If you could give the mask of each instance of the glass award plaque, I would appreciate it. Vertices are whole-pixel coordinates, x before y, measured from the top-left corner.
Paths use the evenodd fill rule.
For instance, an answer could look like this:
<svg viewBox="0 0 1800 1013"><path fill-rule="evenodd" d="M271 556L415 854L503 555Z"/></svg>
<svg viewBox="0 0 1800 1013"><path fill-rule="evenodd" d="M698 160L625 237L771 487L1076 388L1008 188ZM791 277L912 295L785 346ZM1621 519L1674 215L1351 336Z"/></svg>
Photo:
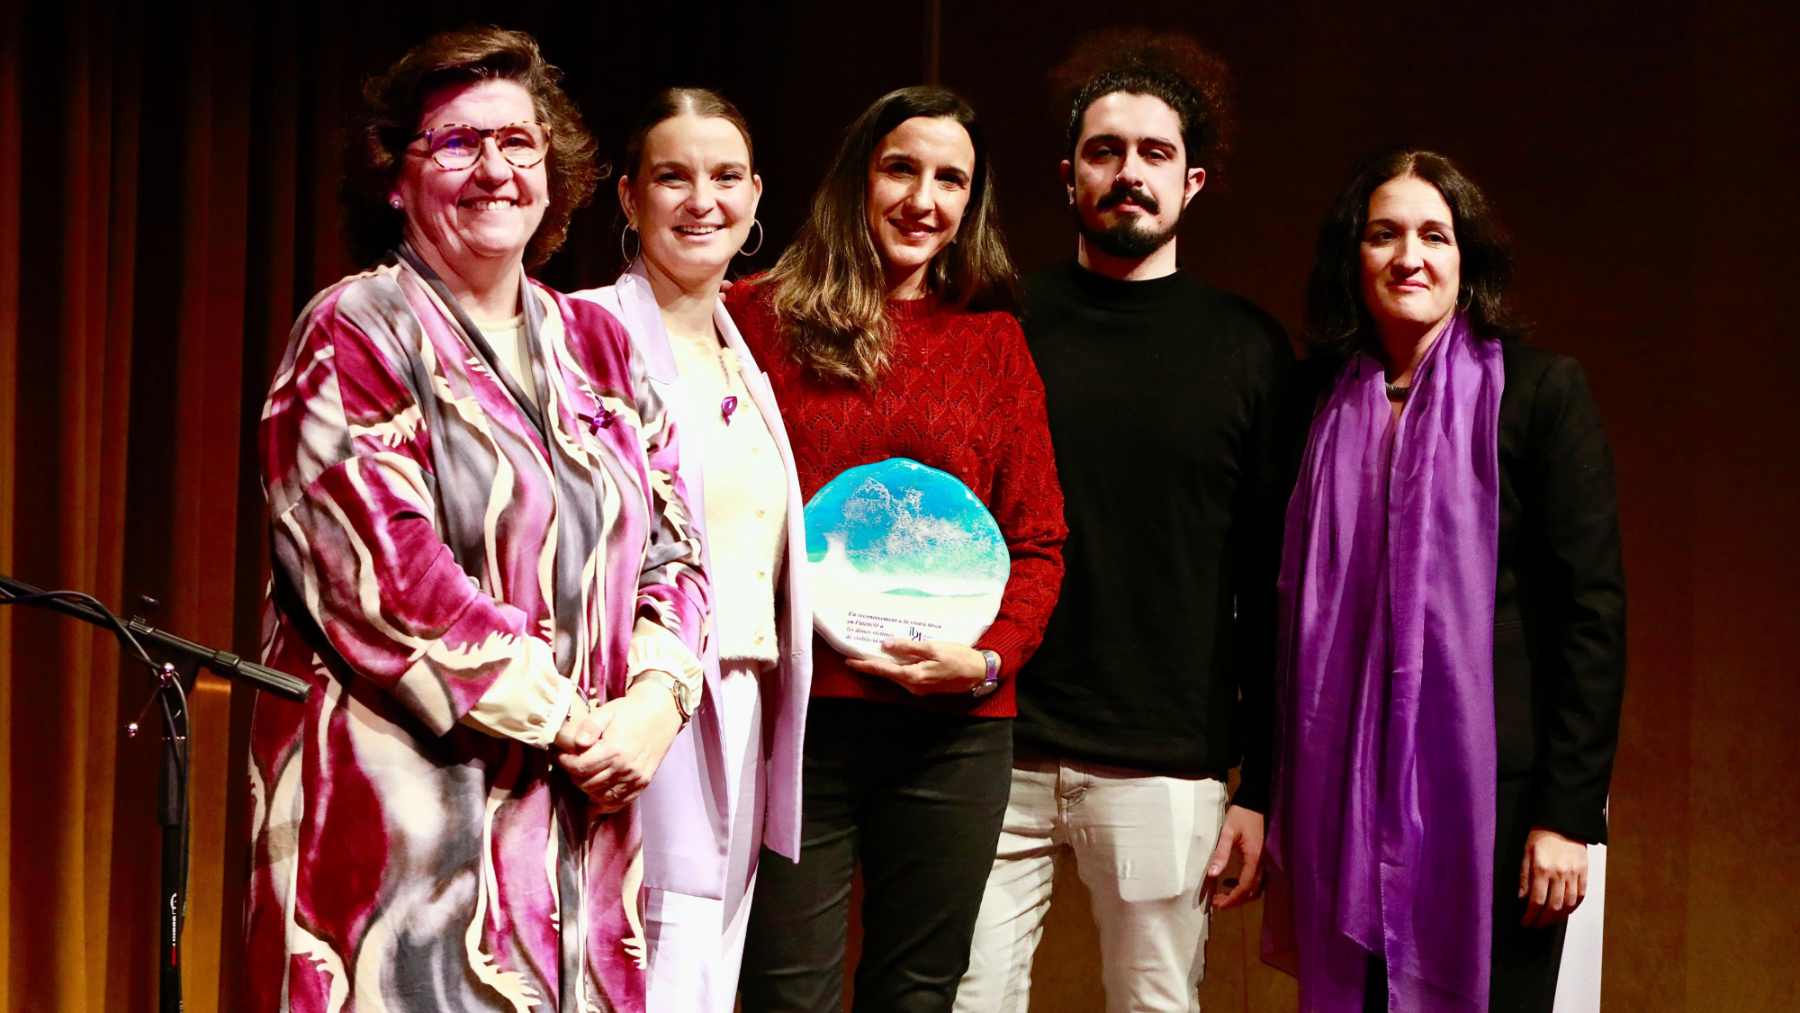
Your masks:
<svg viewBox="0 0 1800 1013"><path fill-rule="evenodd" d="M996 617L1011 565L1003 535L983 503L954 476L906 458L891 459L850 468L819 489L805 506L806 544L816 631L837 650L849 657L884 656L879 645L891 639L940 640L970 645Z"/></svg>

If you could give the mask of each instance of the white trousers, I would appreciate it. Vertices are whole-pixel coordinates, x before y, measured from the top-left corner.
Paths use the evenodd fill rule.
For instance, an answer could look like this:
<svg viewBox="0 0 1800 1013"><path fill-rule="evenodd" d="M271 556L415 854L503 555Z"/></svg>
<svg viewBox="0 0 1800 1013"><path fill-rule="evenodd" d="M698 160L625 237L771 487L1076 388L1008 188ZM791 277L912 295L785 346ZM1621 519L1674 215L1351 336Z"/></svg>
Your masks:
<svg viewBox="0 0 1800 1013"><path fill-rule="evenodd" d="M726 662L722 668L720 711L728 768L727 798L732 826L724 898L715 899L656 889L645 889L644 913L647 948L647 1013L730 1013L734 1007L764 817L764 780L761 699L755 662Z"/></svg>
<svg viewBox="0 0 1800 1013"><path fill-rule="evenodd" d="M954 1008L960 1013L1027 1013L1031 963L1044 929L1058 863L1074 859L1097 924L1108 1013L1131 1011L1186 1013L1199 1010L1197 989L1203 973L1208 911L1200 896L1206 867L1218 837L1226 805L1225 786L1220 780L1173 778L1078 762L1015 760L1010 798L994 864L978 915L969 968L960 984Z"/></svg>
<svg viewBox="0 0 1800 1013"><path fill-rule="evenodd" d="M1554 1004L1554 1013L1600 1013L1607 845L1588 845L1588 894L1568 920Z"/></svg>

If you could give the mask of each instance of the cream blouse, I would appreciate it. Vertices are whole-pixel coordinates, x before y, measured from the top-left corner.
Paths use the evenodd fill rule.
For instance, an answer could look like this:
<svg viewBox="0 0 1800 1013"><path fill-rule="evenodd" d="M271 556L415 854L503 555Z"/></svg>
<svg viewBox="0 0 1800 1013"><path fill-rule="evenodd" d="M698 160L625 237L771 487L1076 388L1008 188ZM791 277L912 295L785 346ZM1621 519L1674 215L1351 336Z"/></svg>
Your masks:
<svg viewBox="0 0 1800 1013"><path fill-rule="evenodd" d="M683 440L699 439L702 445L705 518L717 640L721 661L746 660L772 665L778 658L774 588L785 546L787 491L781 458L767 424L745 386L736 354L713 335L685 336L671 334L671 347L689 409L683 416L701 431L682 433ZM728 415L723 406L728 397L737 399Z"/></svg>

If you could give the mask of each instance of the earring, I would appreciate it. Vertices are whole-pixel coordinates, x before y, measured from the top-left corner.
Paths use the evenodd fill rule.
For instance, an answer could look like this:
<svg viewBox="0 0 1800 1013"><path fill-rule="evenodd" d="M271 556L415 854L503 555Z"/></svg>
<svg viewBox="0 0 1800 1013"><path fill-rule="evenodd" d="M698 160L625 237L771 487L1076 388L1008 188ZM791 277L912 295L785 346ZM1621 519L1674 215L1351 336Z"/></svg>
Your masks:
<svg viewBox="0 0 1800 1013"><path fill-rule="evenodd" d="M756 236L755 247L746 249L742 248L738 251L739 255L746 256L754 256L760 249L763 244L765 237L765 233L759 219L753 219L753 226L756 231Z"/></svg>
<svg viewBox="0 0 1800 1013"><path fill-rule="evenodd" d="M1073 190L1071 187L1066 190L1067 201L1069 206L1074 206L1075 202Z"/></svg>
<svg viewBox="0 0 1800 1013"><path fill-rule="evenodd" d="M1472 290L1465 287L1459 293L1457 301L1457 308L1460 310L1468 310L1472 304L1473 293Z"/></svg>
<svg viewBox="0 0 1800 1013"><path fill-rule="evenodd" d="M627 237L632 233L637 231L634 225L628 222L621 233L620 244L622 259L628 265L637 259L638 253L629 251L626 244ZM641 238L638 246L641 253Z"/></svg>
<svg viewBox="0 0 1800 1013"><path fill-rule="evenodd" d="M389 198L388 202L391 208L397 211L403 209L403 203L400 197L394 195Z"/></svg>

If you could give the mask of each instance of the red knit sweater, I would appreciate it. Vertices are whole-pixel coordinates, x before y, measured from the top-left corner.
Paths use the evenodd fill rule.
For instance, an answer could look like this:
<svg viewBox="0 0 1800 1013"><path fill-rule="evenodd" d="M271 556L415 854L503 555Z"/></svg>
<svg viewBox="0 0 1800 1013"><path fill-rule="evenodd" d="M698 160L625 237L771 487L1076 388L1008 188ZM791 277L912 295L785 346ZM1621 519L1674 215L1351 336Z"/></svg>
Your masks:
<svg viewBox="0 0 1800 1013"><path fill-rule="evenodd" d="M1044 405L1044 388L1015 317L1004 312L974 313L947 310L932 298L887 304L897 332L889 366L873 390L847 381L822 379L796 362L777 332L770 284L738 283L727 294L728 309L773 387L793 448L802 494L807 498L847 468L900 455L955 475L985 503L1008 542L1012 568L996 620L974 646L994 650L1003 661L1000 690L979 701L965 694L915 696L887 680L850 671L839 654L815 634L813 695L911 704L987 717L1015 715L1014 676L1038 646L1059 593L1063 572L1061 552L1067 533Z"/></svg>

